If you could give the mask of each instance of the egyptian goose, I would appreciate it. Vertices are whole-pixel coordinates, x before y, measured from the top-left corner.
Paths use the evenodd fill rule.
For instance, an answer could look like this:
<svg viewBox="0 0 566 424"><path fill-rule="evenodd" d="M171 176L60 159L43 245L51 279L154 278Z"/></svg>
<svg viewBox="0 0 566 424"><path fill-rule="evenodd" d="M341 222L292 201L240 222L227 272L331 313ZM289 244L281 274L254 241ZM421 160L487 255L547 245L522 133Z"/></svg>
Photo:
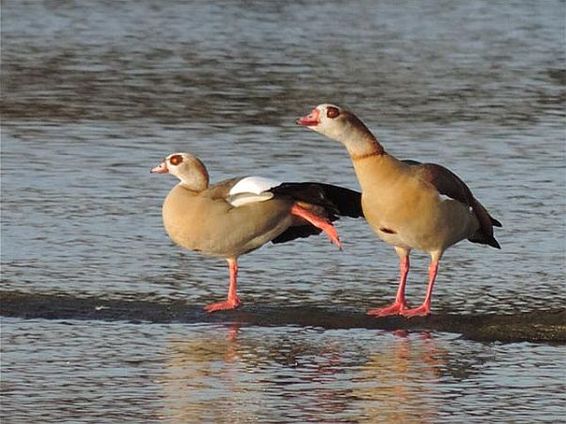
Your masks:
<svg viewBox="0 0 566 424"><path fill-rule="evenodd" d="M237 293L237 260L240 255L250 252L269 242L280 243L324 232L332 242L341 247L340 239L332 223L340 216L362 217L360 193L342 187L317 183L281 183L270 179L259 177L232 178L209 186L209 175L203 163L194 155L187 153L175 153L170 155L159 165L152 169L151 173L169 173L181 180L168 194L163 204L162 215L166 232L175 243L185 248L207 255L226 258L229 266L230 279L227 299L204 307L207 312L236 309L241 303Z"/></svg>
<svg viewBox="0 0 566 424"><path fill-rule="evenodd" d="M400 280L395 301L390 306L368 310L368 314L373 316L402 315L406 317L425 316L430 313L431 297L440 259L448 247L464 239L498 248L500 247L493 234L493 226L501 226L474 197L470 190L460 178L446 168L436 164L424 164L414 161L402 161L387 153L377 139L353 113L332 104L321 104L314 108L309 115L299 118L296 123L342 143L350 155L362 192L362 209L367 221L375 233L383 240L394 247L400 259ZM412 248L426 252L431 256L427 291L424 301L420 307L409 309L405 298L405 288L409 267L409 255Z"/></svg>

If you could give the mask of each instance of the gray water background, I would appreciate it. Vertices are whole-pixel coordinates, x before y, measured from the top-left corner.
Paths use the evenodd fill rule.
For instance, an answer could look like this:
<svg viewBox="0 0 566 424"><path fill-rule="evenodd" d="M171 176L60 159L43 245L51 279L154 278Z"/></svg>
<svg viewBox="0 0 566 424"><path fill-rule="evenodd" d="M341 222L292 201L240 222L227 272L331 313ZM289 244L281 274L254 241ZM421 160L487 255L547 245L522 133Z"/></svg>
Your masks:
<svg viewBox="0 0 566 424"><path fill-rule="evenodd" d="M403 158L442 163L461 176L491 213L505 224L496 232L502 251L463 242L447 251L432 301L434 313L509 313L565 307L565 250L565 2L330 1L290 2L11 1L2 2L2 157L1 162L2 196L1 244L2 290L162 301L185 299L192 306L224 298L228 273L224 262L182 251L170 243L162 228L159 206L174 182L173 177L149 175L149 169L172 151L191 151L205 161L213 181L238 175L260 175L289 181L316 180L358 188L349 159L341 145L294 125L294 120L320 102L332 102L351 107L372 129L389 152ZM557 422L566 412L564 346L521 344L474 343L446 333L398 334L365 330L326 330L290 326L233 328L228 325L137 324L2 318L2 422L486 422ZM392 248L377 240L364 222L346 219L337 223L346 249L340 253L323 237L263 248L241 259L240 294L245 304L324 306L361 310L385 304L395 296L398 263ZM415 253L408 288L409 300L418 305L425 291L427 257Z"/></svg>

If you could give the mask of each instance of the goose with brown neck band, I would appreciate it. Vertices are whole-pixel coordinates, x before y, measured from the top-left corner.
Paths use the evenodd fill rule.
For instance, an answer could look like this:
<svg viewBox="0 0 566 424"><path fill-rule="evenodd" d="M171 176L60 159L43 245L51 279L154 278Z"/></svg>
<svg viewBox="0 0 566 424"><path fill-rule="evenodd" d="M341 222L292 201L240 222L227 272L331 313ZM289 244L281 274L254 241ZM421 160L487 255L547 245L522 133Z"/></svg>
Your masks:
<svg viewBox="0 0 566 424"><path fill-rule="evenodd" d="M351 112L332 104L320 104L307 115L298 119L297 123L344 144L351 158L362 192L362 208L369 225L380 238L394 247L400 259L400 280L395 301L390 306L368 310L368 315L383 316L399 314L408 317L429 315L431 306L432 293L441 257L447 248L464 239L498 248L500 247L493 234L493 226L502 226L485 209L462 180L448 169L436 164L424 164L414 161L402 161L387 153L377 139L360 119ZM422 304L416 308L409 308L405 298L405 289L409 267L409 255L412 249L427 252L431 258L426 296Z"/></svg>

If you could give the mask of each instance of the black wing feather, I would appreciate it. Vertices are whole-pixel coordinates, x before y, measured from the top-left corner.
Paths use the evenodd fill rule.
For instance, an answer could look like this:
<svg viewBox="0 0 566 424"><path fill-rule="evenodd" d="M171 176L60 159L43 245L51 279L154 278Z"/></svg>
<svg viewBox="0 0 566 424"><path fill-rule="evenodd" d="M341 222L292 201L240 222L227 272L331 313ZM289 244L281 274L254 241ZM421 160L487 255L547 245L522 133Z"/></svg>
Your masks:
<svg viewBox="0 0 566 424"><path fill-rule="evenodd" d="M287 195L298 201L309 203L323 207L334 216L332 220L338 219L338 216L346 216L355 218L359 217L363 217L363 213L361 203L361 193L356 191L334 185L312 182L287 182L269 190L276 195Z"/></svg>
<svg viewBox="0 0 566 424"><path fill-rule="evenodd" d="M285 231L271 241L275 244L282 243L293 240L299 238L304 238L308 237L312 235L316 235L320 234L322 230L311 225L303 225L299 226L294 226L290 227Z"/></svg>
<svg viewBox="0 0 566 424"><path fill-rule="evenodd" d="M363 217L361 202L361 193L345 188L328 184L312 182L288 182L275 187L270 190L274 195L282 195L291 197L295 200L323 207L326 212L327 218L332 221L339 219L339 216L358 217ZM299 225L290 227L276 238L271 241L275 244L285 242L299 238L303 238L315 235L320 234L321 230L311 225Z"/></svg>

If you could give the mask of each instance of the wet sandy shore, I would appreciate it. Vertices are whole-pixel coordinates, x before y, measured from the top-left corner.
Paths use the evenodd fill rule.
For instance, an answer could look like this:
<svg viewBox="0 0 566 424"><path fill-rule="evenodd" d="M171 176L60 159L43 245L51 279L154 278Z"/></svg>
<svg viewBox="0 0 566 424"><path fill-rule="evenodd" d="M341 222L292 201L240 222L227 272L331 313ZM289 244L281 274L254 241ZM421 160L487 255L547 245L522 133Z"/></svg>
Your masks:
<svg viewBox="0 0 566 424"><path fill-rule="evenodd" d="M427 330L457 333L468 339L477 341L566 343L566 309L558 309L512 314L480 314L476 315L434 314L428 317L408 319L398 317L374 318L366 316L363 312L325 308L245 305L237 310L209 315L202 310L202 305L188 305L185 301L171 302L161 302L141 300L107 300L94 297L76 297L63 295L33 294L12 291L1 292L0 315L29 319L86 320L117 321L160 323L196 323L235 322L246 325L268 326L292 325L338 329L363 328L369 329L422 331Z"/></svg>

